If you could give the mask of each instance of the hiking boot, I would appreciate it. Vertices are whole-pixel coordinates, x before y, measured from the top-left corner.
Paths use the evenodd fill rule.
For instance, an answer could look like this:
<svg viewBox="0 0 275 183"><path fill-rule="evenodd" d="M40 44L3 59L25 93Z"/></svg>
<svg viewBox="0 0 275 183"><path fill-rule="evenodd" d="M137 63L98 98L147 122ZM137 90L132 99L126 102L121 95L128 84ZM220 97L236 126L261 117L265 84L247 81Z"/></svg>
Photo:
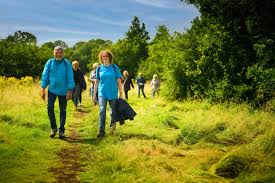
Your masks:
<svg viewBox="0 0 275 183"><path fill-rule="evenodd" d="M114 135L116 128L116 124L114 123L110 128L110 134L113 135Z"/></svg>
<svg viewBox="0 0 275 183"><path fill-rule="evenodd" d="M51 138L55 137L57 130L53 130L52 128L50 135Z"/></svg>
<svg viewBox="0 0 275 183"><path fill-rule="evenodd" d="M101 132L97 135L97 138L103 138L105 135L105 133Z"/></svg>
<svg viewBox="0 0 275 183"><path fill-rule="evenodd" d="M64 132L59 132L59 139L64 139L65 137Z"/></svg>

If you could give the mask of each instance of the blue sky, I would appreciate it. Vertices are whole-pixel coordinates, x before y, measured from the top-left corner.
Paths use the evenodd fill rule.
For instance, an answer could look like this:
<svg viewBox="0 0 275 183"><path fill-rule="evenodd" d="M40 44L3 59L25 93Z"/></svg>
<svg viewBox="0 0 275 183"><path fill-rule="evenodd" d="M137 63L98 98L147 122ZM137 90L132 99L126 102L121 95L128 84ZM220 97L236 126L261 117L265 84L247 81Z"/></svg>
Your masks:
<svg viewBox="0 0 275 183"><path fill-rule="evenodd" d="M49 41L62 40L71 46L79 41L85 41L96 38L107 39L114 41L124 37L125 33L128 29L134 16L137 16L141 22L145 23L147 31L149 31L150 37L154 36L157 25L166 25L169 29L171 33L175 31L182 32L191 25L191 21L200 14L195 7L186 4L177 0L47 0L43 1L35 0L0 0L0 38L4 38L8 35L13 33L18 30L30 32L36 36L39 44Z"/></svg>

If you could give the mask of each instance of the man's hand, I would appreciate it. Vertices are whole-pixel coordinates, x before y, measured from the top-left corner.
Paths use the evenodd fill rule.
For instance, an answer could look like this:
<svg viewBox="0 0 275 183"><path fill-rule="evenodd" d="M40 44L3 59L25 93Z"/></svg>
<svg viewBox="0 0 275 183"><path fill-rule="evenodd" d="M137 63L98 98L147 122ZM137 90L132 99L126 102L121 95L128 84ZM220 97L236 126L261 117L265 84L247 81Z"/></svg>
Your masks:
<svg viewBox="0 0 275 183"><path fill-rule="evenodd" d="M70 90L68 90L66 97L67 100L70 100L72 97L72 91Z"/></svg>
<svg viewBox="0 0 275 183"><path fill-rule="evenodd" d="M41 91L41 96L44 101L45 101L45 89L43 87Z"/></svg>

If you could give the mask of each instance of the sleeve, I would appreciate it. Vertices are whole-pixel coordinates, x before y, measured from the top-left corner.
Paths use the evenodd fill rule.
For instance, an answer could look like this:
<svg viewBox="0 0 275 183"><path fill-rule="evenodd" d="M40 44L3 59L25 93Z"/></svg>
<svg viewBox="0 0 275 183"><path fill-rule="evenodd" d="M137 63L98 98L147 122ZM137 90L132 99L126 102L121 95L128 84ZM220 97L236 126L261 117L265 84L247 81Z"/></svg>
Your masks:
<svg viewBox="0 0 275 183"><path fill-rule="evenodd" d="M75 84L73 72L72 65L70 61L66 61L67 65L66 63L67 69L67 84L68 90L72 90L75 86Z"/></svg>
<svg viewBox="0 0 275 183"><path fill-rule="evenodd" d="M83 73L81 71L82 77L82 89L86 90L87 86L85 79L85 77Z"/></svg>
<svg viewBox="0 0 275 183"><path fill-rule="evenodd" d="M99 80L100 79L99 76L99 72L98 74L100 66L96 68L95 75L95 79Z"/></svg>
<svg viewBox="0 0 275 183"><path fill-rule="evenodd" d="M93 70L92 72L91 70L89 79L92 80L93 78Z"/></svg>
<svg viewBox="0 0 275 183"><path fill-rule="evenodd" d="M119 68L115 63L114 65L116 70L115 74L116 72L116 79L121 78L122 78L122 75Z"/></svg>
<svg viewBox="0 0 275 183"><path fill-rule="evenodd" d="M48 60L44 67L44 69L42 75L41 83L41 87L44 89L48 86L49 82L49 77L50 65L51 61L49 60Z"/></svg>
<svg viewBox="0 0 275 183"><path fill-rule="evenodd" d="M132 81L129 77L130 81L130 83L132 87L133 89L134 87L134 86Z"/></svg>

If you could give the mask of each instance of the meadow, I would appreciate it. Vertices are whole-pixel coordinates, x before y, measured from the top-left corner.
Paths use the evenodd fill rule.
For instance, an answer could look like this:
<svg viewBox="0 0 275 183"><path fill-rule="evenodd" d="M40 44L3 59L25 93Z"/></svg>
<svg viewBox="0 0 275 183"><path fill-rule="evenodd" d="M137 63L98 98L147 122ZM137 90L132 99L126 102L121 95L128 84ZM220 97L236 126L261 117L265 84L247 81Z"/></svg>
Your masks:
<svg viewBox="0 0 275 183"><path fill-rule="evenodd" d="M147 99L137 97L137 88L130 91L128 102L138 114L133 121L126 121L125 125L117 125L117 132L111 136L108 130L105 138L97 140L98 120L98 106L93 105L88 91L83 92L83 102L78 112L74 111L72 101L68 101L66 129L67 139L49 138L50 126L46 109L46 103L41 99L39 82L34 82L31 77L25 77L20 80L13 78L6 78L0 77L0 182L210 182L274 182L275 170L275 116L271 106L259 110L251 107L247 104L225 103L212 103L203 100L167 101L158 95L152 100L149 84L146 88ZM58 101L55 108L57 120L59 122L58 106ZM106 128L109 124L108 116Z"/></svg>

